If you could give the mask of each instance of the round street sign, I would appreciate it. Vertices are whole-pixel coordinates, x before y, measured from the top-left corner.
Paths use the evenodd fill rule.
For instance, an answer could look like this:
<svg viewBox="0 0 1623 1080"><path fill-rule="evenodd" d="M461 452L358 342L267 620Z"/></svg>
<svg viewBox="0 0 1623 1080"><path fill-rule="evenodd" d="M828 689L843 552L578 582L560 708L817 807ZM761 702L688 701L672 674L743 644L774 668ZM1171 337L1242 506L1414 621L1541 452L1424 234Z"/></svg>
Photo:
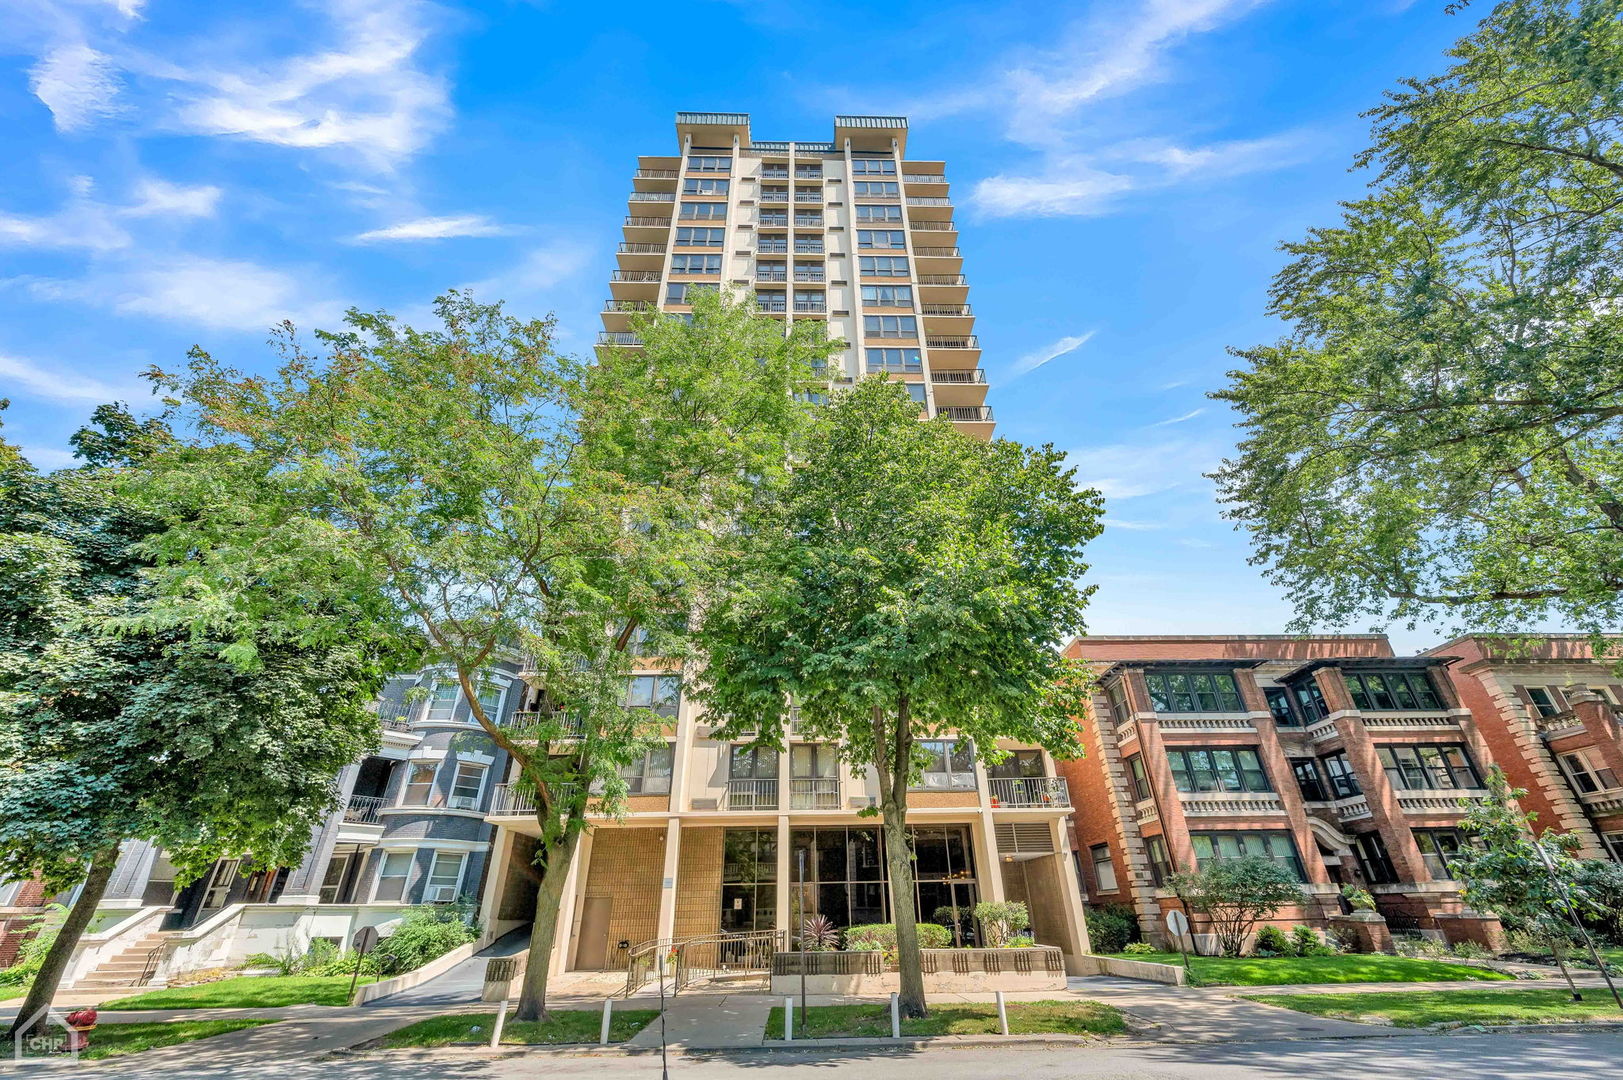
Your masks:
<svg viewBox="0 0 1623 1080"><path fill-rule="evenodd" d="M365 926L355 932L352 941L352 945L356 952L364 955L370 952L377 945L379 937L377 929L372 926Z"/></svg>
<svg viewBox="0 0 1623 1080"><path fill-rule="evenodd" d="M1167 912L1165 916L1165 923L1169 932L1177 938L1181 938L1189 931L1189 923L1187 917L1182 911L1174 909Z"/></svg>

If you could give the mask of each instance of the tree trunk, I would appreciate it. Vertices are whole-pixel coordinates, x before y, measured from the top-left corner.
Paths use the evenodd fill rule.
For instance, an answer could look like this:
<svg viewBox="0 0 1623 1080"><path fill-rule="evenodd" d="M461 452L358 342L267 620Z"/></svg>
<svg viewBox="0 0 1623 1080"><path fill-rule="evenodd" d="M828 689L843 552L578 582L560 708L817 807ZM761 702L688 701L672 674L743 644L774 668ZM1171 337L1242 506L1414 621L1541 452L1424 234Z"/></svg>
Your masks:
<svg viewBox="0 0 1623 1080"><path fill-rule="evenodd" d="M537 1021L547 1019L546 1000L550 962L555 945L558 917L570 866L579 844L580 832L569 828L554 845L546 849L545 864L538 887L534 919L525 975L514 1019L524 1021Z"/></svg>
<svg viewBox="0 0 1623 1080"><path fill-rule="evenodd" d="M38 1020L29 1026L31 1030L43 1029L45 1017L41 1010L50 1004L56 994L60 982L75 949L104 895L119 854L119 849L116 845L96 853L87 871L86 877L78 898L69 912L54 942L48 951L7 1037L14 1037L38 1013Z"/></svg>
<svg viewBox="0 0 1623 1080"><path fill-rule="evenodd" d="M896 933L899 980L899 1005L902 1017L923 1018L927 1013L922 977L922 962L917 931L916 889L905 823L905 794L899 803L894 794L888 791L882 795L881 806L885 831L887 861L893 901L893 921Z"/></svg>

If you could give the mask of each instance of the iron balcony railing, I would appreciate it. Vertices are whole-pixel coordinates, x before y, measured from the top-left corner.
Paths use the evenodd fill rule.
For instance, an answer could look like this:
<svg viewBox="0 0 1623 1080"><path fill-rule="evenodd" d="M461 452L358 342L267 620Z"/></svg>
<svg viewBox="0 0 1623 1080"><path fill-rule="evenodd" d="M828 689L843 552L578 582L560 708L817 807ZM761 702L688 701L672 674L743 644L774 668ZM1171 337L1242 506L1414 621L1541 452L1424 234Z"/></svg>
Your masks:
<svg viewBox="0 0 1623 1080"><path fill-rule="evenodd" d="M559 741L580 739L584 737L584 722L579 716L557 715L545 717L538 711L514 711L501 725L505 733L515 739L532 739L544 734Z"/></svg>
<svg viewBox="0 0 1623 1080"><path fill-rule="evenodd" d="M936 415L957 422L990 422L993 418L991 406L942 406L937 408Z"/></svg>
<svg viewBox="0 0 1623 1080"><path fill-rule="evenodd" d="M655 310L656 305L652 301L640 300L607 300L604 307L604 312L619 312L623 313L644 312Z"/></svg>
<svg viewBox="0 0 1623 1080"><path fill-rule="evenodd" d="M909 228L915 231L956 231L955 221L948 221L912 220L909 224Z"/></svg>
<svg viewBox="0 0 1623 1080"><path fill-rule="evenodd" d="M789 250L784 237L761 236L758 239L757 254L788 254Z"/></svg>
<svg viewBox="0 0 1623 1080"><path fill-rule="evenodd" d="M915 255L922 257L961 257L961 251L957 246L950 247L915 247Z"/></svg>
<svg viewBox="0 0 1623 1080"><path fill-rule="evenodd" d="M926 347L936 349L979 349L978 335L970 335L963 337L931 337L926 339Z"/></svg>
<svg viewBox="0 0 1623 1080"><path fill-rule="evenodd" d="M737 811L775 811L779 806L778 779L768 779L731 779L727 782L726 799L726 809Z"/></svg>
<svg viewBox="0 0 1623 1080"><path fill-rule="evenodd" d="M598 344L614 346L640 346L644 343L639 336L633 333L625 332L615 332L601 331L598 335Z"/></svg>
<svg viewBox="0 0 1623 1080"><path fill-rule="evenodd" d="M780 300L765 299L757 297L757 309L763 313L769 313L780 314L787 312L787 302Z"/></svg>
<svg viewBox="0 0 1623 1080"><path fill-rule="evenodd" d="M634 179L675 179L678 175L678 171L674 169L652 168L640 168L634 172Z"/></svg>
<svg viewBox="0 0 1623 1080"><path fill-rule="evenodd" d="M666 217L632 216L627 216L624 220L624 227L631 227L664 228L670 226L670 219Z"/></svg>
<svg viewBox="0 0 1623 1080"><path fill-rule="evenodd" d="M664 245L652 243L640 243L622 242L617 247L617 252L623 254L663 254L666 249Z"/></svg>
<svg viewBox="0 0 1623 1080"><path fill-rule="evenodd" d="M760 178L764 180L786 180L790 179L790 173L786 167L763 167L760 173Z"/></svg>
<svg viewBox="0 0 1623 1080"><path fill-rule="evenodd" d="M965 277L960 275L920 275L915 279L918 284L926 285L962 286L967 284Z"/></svg>
<svg viewBox="0 0 1623 1080"><path fill-rule="evenodd" d="M385 798L373 796L351 795L346 802L343 816L344 822L371 825L380 824L379 812L385 805Z"/></svg>
<svg viewBox="0 0 1623 1080"><path fill-rule="evenodd" d="M825 250L820 237L817 243L811 243L803 242L798 237L794 249L794 254L824 254Z"/></svg>
<svg viewBox="0 0 1623 1080"><path fill-rule="evenodd" d="M935 383L952 384L983 384L987 381L984 371L980 369L975 369L971 371L933 369L931 373L931 381Z"/></svg>
<svg viewBox="0 0 1623 1080"><path fill-rule="evenodd" d="M762 190L759 201L763 204L770 203L786 203L790 200L789 192L785 190L778 191L770 190Z"/></svg>
<svg viewBox="0 0 1623 1080"><path fill-rule="evenodd" d="M836 776L822 778L792 778L790 785L790 810L836 810L840 808L840 781Z"/></svg>
<svg viewBox="0 0 1623 1080"><path fill-rule="evenodd" d="M821 203L823 198L822 193L819 189L818 191L796 191L794 196L796 203Z"/></svg>
<svg viewBox="0 0 1623 1080"><path fill-rule="evenodd" d="M759 214L759 223L764 226L786 226L788 223L788 216L786 212L768 212L764 211Z"/></svg>
<svg viewBox="0 0 1623 1080"><path fill-rule="evenodd" d="M970 305L938 305L926 304L922 306L922 314L929 316L969 317L973 314Z"/></svg>
<svg viewBox="0 0 1623 1080"><path fill-rule="evenodd" d="M788 274L786 270L757 267L756 282L775 282L782 283L788 281Z"/></svg>
<svg viewBox="0 0 1623 1080"><path fill-rule="evenodd" d="M901 177L904 183L941 184L947 183L947 177L942 174L905 174Z"/></svg>
<svg viewBox="0 0 1623 1080"><path fill-rule="evenodd" d="M796 179L823 179L823 172L820 165L809 166L797 165L795 169L795 175Z"/></svg>
<svg viewBox="0 0 1623 1080"><path fill-rule="evenodd" d="M906 199L907 205L922 206L952 206L950 198L944 197L932 197L910 196Z"/></svg>
<svg viewBox="0 0 1623 1080"><path fill-rule="evenodd" d="M1064 778L1054 777L1032 778L989 778L989 796L993 806L1011 808L1048 807L1068 808L1070 804L1067 782Z"/></svg>
<svg viewBox="0 0 1623 1080"><path fill-rule="evenodd" d="M825 303L809 301L794 301L794 311L801 313L826 313L827 307Z"/></svg>
<svg viewBox="0 0 1623 1080"><path fill-rule="evenodd" d="M611 273L610 282L629 282L633 283L650 282L658 282L660 278L660 272L652 270L616 270Z"/></svg>
<svg viewBox="0 0 1623 1080"><path fill-rule="evenodd" d="M816 270L796 270L794 274L794 281L804 283L824 283L826 280L826 274L820 268Z"/></svg>
<svg viewBox="0 0 1623 1080"><path fill-rule="evenodd" d="M794 223L797 226L814 227L822 227L824 222L821 213L809 214L798 213L794 215Z"/></svg>
<svg viewBox="0 0 1623 1080"><path fill-rule="evenodd" d="M538 809L533 792L515 790L511 784L494 784L490 813L494 816L515 816L534 815Z"/></svg>
<svg viewBox="0 0 1623 1080"><path fill-rule="evenodd" d="M632 192L629 196L628 202L675 203L675 192Z"/></svg>

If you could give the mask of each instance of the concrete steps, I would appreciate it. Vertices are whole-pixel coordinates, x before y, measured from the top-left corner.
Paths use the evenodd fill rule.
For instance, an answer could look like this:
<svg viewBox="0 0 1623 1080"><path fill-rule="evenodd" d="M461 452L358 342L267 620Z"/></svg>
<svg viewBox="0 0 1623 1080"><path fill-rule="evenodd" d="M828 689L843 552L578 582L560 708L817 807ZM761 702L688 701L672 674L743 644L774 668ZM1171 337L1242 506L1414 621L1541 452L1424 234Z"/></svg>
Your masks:
<svg viewBox="0 0 1623 1080"><path fill-rule="evenodd" d="M153 932L139 939L128 948L105 961L67 989L78 991L124 989L144 985L150 980L147 971L150 953L172 936L172 932Z"/></svg>

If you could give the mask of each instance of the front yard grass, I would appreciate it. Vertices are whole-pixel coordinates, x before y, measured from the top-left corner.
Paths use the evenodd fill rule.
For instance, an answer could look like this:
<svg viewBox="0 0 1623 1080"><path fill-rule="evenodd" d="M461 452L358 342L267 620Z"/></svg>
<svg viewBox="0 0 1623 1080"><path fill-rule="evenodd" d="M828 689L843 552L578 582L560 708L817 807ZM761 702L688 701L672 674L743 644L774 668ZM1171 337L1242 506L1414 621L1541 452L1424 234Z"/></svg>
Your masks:
<svg viewBox="0 0 1623 1080"><path fill-rule="evenodd" d="M443 1047L460 1044L488 1044L496 1017L494 1013L444 1015L419 1022L384 1036L375 1046L382 1049ZM553 1011L551 1020L543 1022L508 1021L503 1030L502 1045L548 1045L598 1042L601 1026L601 1012L597 1010ZM611 1016L610 1043L625 1042L659 1016L658 1010L615 1009Z"/></svg>
<svg viewBox="0 0 1623 1080"><path fill-rule="evenodd" d="M1573 1002L1565 989L1455 989L1443 991L1396 991L1328 994L1246 995L1246 1000L1282 1007L1321 1017L1367 1022L1370 1018L1383 1018L1396 1027L1417 1028L1447 1022L1491 1024L1544 1023L1603 1018L1623 1021L1623 1014L1606 990L1585 989L1583 1002Z"/></svg>
<svg viewBox="0 0 1623 1080"><path fill-rule="evenodd" d="M133 1054L274 1022L266 1019L234 1018L229 1019L193 1020L157 1022L108 1023L99 1025L88 1034L90 1046L79 1054L80 1060L96 1060ZM66 1055L50 1054L41 1057L59 1058ZM25 1058L33 1056L25 1051Z"/></svg>
<svg viewBox="0 0 1623 1080"><path fill-rule="evenodd" d="M1452 962L1374 954L1343 954L1324 957L1189 957L1191 984L1203 986L1248 986L1356 983L1363 982L1502 981L1513 977L1490 969ZM1132 955L1117 953L1116 958L1181 966L1182 958L1177 952Z"/></svg>
<svg viewBox="0 0 1623 1080"><path fill-rule="evenodd" d="M343 1006L349 1002L350 976L244 976L190 986L165 988L105 1002L99 1008L107 1009L267 1008L307 1004ZM377 980L363 975L359 982L368 983Z"/></svg>
<svg viewBox="0 0 1623 1080"><path fill-rule="evenodd" d="M1092 1001L1043 1001L1035 1002L1013 1002L1006 1004L1011 1034L1059 1033L1081 1035L1109 1035L1123 1033L1127 1028L1121 1012L1113 1007ZM796 1009L794 1039L865 1037L889 1037L891 1033L889 1005L818 1006L809 1008L804 1026ZM994 1034L999 1032L996 1005L991 1003L933 1005L924 1019L902 1019L900 1027L903 1036ZM783 1039L784 1008L772 1008L766 1030L766 1039Z"/></svg>

